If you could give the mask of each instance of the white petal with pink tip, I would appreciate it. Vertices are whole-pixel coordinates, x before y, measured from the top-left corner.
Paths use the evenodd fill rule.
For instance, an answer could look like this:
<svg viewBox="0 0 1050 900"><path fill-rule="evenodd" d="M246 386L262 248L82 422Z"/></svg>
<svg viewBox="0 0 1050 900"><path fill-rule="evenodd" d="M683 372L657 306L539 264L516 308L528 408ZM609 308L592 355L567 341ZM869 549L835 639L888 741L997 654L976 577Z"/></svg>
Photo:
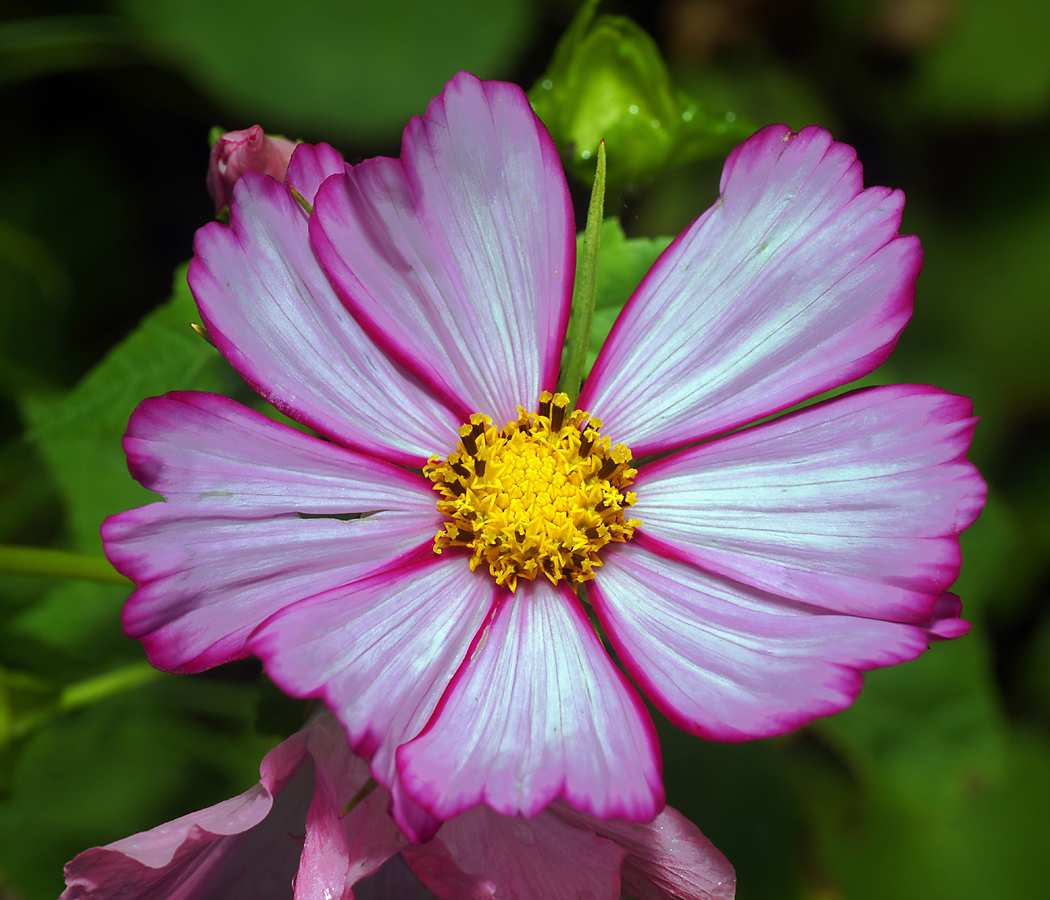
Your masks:
<svg viewBox="0 0 1050 900"><path fill-rule="evenodd" d="M862 686L860 671L913 659L928 647L928 633L919 626L827 613L706 572L690 564L661 557L636 544L610 549L591 594L598 616L625 666L659 708L681 727L715 740L739 740L785 733L819 716L836 712L850 705Z"/></svg>
<svg viewBox="0 0 1050 900"><path fill-rule="evenodd" d="M901 385L853 393L676 454L642 468L634 486L639 498L631 513L643 522L634 539L711 571L796 601L855 615L920 623L929 618L935 601L957 576L959 567L958 534L974 520L983 504L984 484L965 456L975 422L968 399L923 386Z"/></svg>
<svg viewBox="0 0 1050 900"><path fill-rule="evenodd" d="M188 280L213 341L241 375L263 396L283 412L337 442L383 457L414 465L455 442L459 420L418 381L388 359L365 334L337 298L315 258L308 239L307 215L286 187L256 173L248 173L235 187L230 226L213 223L197 231Z"/></svg>
<svg viewBox="0 0 1050 900"><path fill-rule="evenodd" d="M292 603L395 565L400 557L432 542L435 526L415 514L383 513L348 522L325 518L303 520L294 515L261 520L226 516L222 504L189 508L172 503L157 503L108 518L102 528L108 556L116 568L140 584L126 603L121 617L126 635L142 640L153 665L169 671L196 672L247 655L245 640L269 616Z"/></svg>
<svg viewBox="0 0 1050 900"><path fill-rule="evenodd" d="M465 559L426 553L414 562L297 604L265 623L249 645L265 662L268 673L281 688L296 696L322 696L346 729L355 751L370 759L376 780L393 791L395 821L415 840L430 838L438 822L419 817L397 780L394 753L398 745L415 737L423 728L464 657L490 607L495 587L489 575L471 572Z"/></svg>
<svg viewBox="0 0 1050 900"><path fill-rule="evenodd" d="M446 819L482 801L503 815L534 815L557 797L598 816L643 821L655 815L663 805L659 749L652 723L638 696L608 658L576 597L566 588L539 581L519 583L517 592L501 601L422 735L398 750L397 761L406 790L437 817Z"/></svg>
<svg viewBox="0 0 1050 900"><path fill-rule="evenodd" d="M318 256L339 293L376 340L404 365L417 373L466 418L473 412L488 414L500 425L516 417L518 403L532 409L542 389L554 389L573 284L575 234L571 203L556 148L518 86L484 81L460 72L420 118L413 118L405 132L400 160L377 158L355 166L349 175L330 178L318 193L310 231Z"/></svg>
<svg viewBox="0 0 1050 900"><path fill-rule="evenodd" d="M310 437L218 395L184 392L144 401L132 416L125 444L132 473L148 488L162 493L170 500L111 516L101 527L108 559L139 586L123 609L126 633L143 640L153 664L168 670L197 671L247 654L243 643L254 628L282 607L385 567L402 555L430 543L440 521L425 482L391 465Z"/></svg>
<svg viewBox="0 0 1050 900"><path fill-rule="evenodd" d="M864 191L855 152L819 128L806 128L796 136L783 126L769 126L738 147L726 162L718 201L662 254L628 303L605 344L581 394L580 405L604 419L606 433L630 445L636 456L678 447L750 422L868 373L887 356L909 317L922 252L916 237L898 235L904 195L877 186Z"/></svg>
<svg viewBox="0 0 1050 900"><path fill-rule="evenodd" d="M225 514L258 517L294 513L318 515L387 512L415 513L431 520L434 514L434 495L427 482L397 466L346 449L281 424L226 397L202 392L176 392L143 401L132 415L123 444L133 476L144 486L173 502L214 504L221 501Z"/></svg>

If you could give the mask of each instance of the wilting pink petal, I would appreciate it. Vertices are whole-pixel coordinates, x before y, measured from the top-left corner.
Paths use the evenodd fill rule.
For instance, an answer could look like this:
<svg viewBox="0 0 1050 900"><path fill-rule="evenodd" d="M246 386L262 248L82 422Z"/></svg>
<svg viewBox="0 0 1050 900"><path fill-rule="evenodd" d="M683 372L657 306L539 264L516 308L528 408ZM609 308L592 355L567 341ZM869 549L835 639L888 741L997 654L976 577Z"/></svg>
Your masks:
<svg viewBox="0 0 1050 900"><path fill-rule="evenodd" d="M910 315L922 250L916 237L898 235L904 195L879 186L864 190L855 151L814 126L795 135L784 126L769 126L735 149L725 165L718 201L663 253L626 306L601 352L580 397L580 406L602 416L605 432L630 445L636 456L683 446L758 419L868 373L886 358Z"/></svg>
<svg viewBox="0 0 1050 900"><path fill-rule="evenodd" d="M501 814L532 816L558 797L600 817L619 817L637 821L651 819L663 805L659 750L651 720L636 694L605 654L578 600L565 588L557 589L542 580L520 584L516 594L505 596L477 640L422 735L399 749L396 760L407 792L438 818L448 819L482 801Z"/></svg>
<svg viewBox="0 0 1050 900"><path fill-rule="evenodd" d="M959 565L958 535L975 520L983 504L985 485L965 456L975 422L968 399L923 386L901 385L853 393L674 455L642 468L635 484L639 500L631 512L644 523L634 539L714 572L798 602L865 617L922 623L930 617L934 602L957 577Z"/></svg>
<svg viewBox="0 0 1050 900"><path fill-rule="evenodd" d="M361 797L351 811L344 812L349 801L365 788L369 773L368 764L351 752L341 728L329 714L322 714L308 730L308 749L315 762L315 778L313 799L305 821L306 838L295 883L295 900L322 900L341 897L350 898L349 886L377 871L384 862L407 844L387 812L389 798L384 791L374 790Z"/></svg>
<svg viewBox="0 0 1050 900"><path fill-rule="evenodd" d="M289 897L304 841L303 826L313 787L312 771L302 764L306 756L306 736L300 732L267 754L262 763L260 783L237 797L112 844L84 851L65 867L67 887L60 900L162 900L191 897L195 900L252 900L258 898L277 900Z"/></svg>
<svg viewBox="0 0 1050 900"><path fill-rule="evenodd" d="M577 900L583 896L597 900L618 900L621 893L621 864L627 852L612 842L598 837L584 825L572 828L547 811L530 820L501 816L482 806L446 822L433 840L424 845L406 847L402 855L422 882L442 900L495 900L502 897L531 898L538 900Z"/></svg>
<svg viewBox="0 0 1050 900"><path fill-rule="evenodd" d="M256 125L248 129L224 133L212 146L207 177L207 187L218 211L229 205L234 185L246 172L260 172L282 182L289 165L289 160L296 146L295 142L286 139L267 137L260 126Z"/></svg>
<svg viewBox="0 0 1050 900"><path fill-rule="evenodd" d="M282 689L296 696L322 696L345 726L355 752L371 760L374 776L394 794L393 815L404 832L415 840L427 839L440 822L422 813L402 792L393 757L398 745L412 739L422 730L463 658L491 606L494 589L491 579L462 566L446 566L428 548L422 559L294 605L264 624L249 645L265 662L270 676Z"/></svg>
<svg viewBox="0 0 1050 900"><path fill-rule="evenodd" d="M202 393L175 393L143 402L131 419L125 443L132 472L147 487L163 493L170 500L111 516L102 527L107 555L116 568L140 585L123 609L125 632L144 641L153 664L169 670L196 671L246 654L243 643L256 626L282 607L389 565L400 556L430 544L439 521L424 483L389 464L345 450L281 425L226 398ZM349 521L326 516L363 515Z"/></svg>
<svg viewBox="0 0 1050 900"><path fill-rule="evenodd" d="M546 815L556 816L578 828L592 830L600 837L614 842L628 852L621 868L622 893L636 900L731 900L735 896L736 878L733 867L696 826L673 808L667 807L652 821L644 823L599 819L581 813L562 803L556 803Z"/></svg>
<svg viewBox="0 0 1050 900"><path fill-rule="evenodd" d="M575 235L572 207L556 148L519 87L459 73L404 133L401 160L378 158L356 165L348 175L333 177L319 190L310 227L316 252L338 292L373 337L394 358L416 373L465 419L473 412L486 413L500 424L516 417L516 405L534 406L542 389L554 389L573 286Z"/></svg>
<svg viewBox="0 0 1050 900"><path fill-rule="evenodd" d="M509 898L520 900L615 900L623 891L643 900L731 900L734 873L722 855L690 824L669 808L647 825L597 820L561 805L530 820L500 816L480 806L441 826L434 839L423 845L408 845L386 811L390 798L383 788L368 788L366 763L351 753L340 727L325 711L263 759L261 784L237 798L131 838L82 853L66 867L67 889L61 900L215 900L267 898L274 900L410 900L459 900ZM409 872L399 851L417 875Z"/></svg>
<svg viewBox="0 0 1050 900"><path fill-rule="evenodd" d="M862 687L861 671L913 659L928 647L929 634L919 626L837 614L779 597L702 570L691 564L657 556L636 542L610 551L591 594L598 616L628 671L654 702L679 727L716 740L738 740L787 732L821 715L829 715L849 705Z"/></svg>
<svg viewBox="0 0 1050 900"><path fill-rule="evenodd" d="M351 900L351 884L373 873L406 843L385 811L389 799L383 790L369 792L346 814L347 803L366 785L368 765L351 754L339 726L330 715L323 714L268 754L261 765L261 783L238 797L122 841L83 852L66 866L67 889L61 900L221 900L265 898L284 900L293 900Z"/></svg>
<svg viewBox="0 0 1050 900"><path fill-rule="evenodd" d="M307 236L307 215L286 187L254 173L237 183L229 226L215 222L197 231L188 279L205 323L217 347L258 392L284 412L336 442L417 467L438 448L455 444L460 420L415 379L390 360L369 340L336 296L316 261Z"/></svg>

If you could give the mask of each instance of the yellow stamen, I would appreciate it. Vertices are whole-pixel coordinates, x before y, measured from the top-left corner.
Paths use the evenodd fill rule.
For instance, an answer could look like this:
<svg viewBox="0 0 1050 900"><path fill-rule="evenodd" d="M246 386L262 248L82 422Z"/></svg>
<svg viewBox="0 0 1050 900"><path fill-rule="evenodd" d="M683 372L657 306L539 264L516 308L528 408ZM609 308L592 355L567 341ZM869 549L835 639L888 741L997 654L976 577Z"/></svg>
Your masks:
<svg viewBox="0 0 1050 900"><path fill-rule="evenodd" d="M602 565L597 552L610 541L626 542L640 522L623 516L635 500L634 494L626 490L638 471L630 467L631 451L623 444L612 446L609 438L600 436L601 421L580 410L568 413L569 396L544 391L536 414L518 408L519 418L497 431L489 418L475 413L459 430L461 441L447 458L432 457L423 470L441 496L436 508L449 519L433 543L436 554L448 547L469 547L471 570L485 562L496 581L514 591L519 578L532 579L543 573L554 585L566 578L573 586L594 577L594 568Z"/></svg>

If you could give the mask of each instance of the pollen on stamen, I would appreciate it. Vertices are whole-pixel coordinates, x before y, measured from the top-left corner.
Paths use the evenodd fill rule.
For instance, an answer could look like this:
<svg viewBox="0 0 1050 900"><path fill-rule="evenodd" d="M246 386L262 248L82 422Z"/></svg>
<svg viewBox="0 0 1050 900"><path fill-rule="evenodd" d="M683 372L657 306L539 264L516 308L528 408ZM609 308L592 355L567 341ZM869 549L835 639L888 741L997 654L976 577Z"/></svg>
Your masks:
<svg viewBox="0 0 1050 900"><path fill-rule="evenodd" d="M564 579L574 586L594 577L594 569L601 565L598 551L610 541L627 541L640 521L625 518L625 512L635 501L634 493L626 490L636 475L629 448L600 435L601 420L582 410L569 411L569 396L544 391L534 414L518 406L518 419L496 429L489 418L476 413L459 430L460 442L447 458L432 457L423 469L440 496L436 509L448 518L435 540L434 551L439 554L447 547L469 548L471 570L485 563L496 582L515 591L519 578L533 579L542 574L555 584Z"/></svg>

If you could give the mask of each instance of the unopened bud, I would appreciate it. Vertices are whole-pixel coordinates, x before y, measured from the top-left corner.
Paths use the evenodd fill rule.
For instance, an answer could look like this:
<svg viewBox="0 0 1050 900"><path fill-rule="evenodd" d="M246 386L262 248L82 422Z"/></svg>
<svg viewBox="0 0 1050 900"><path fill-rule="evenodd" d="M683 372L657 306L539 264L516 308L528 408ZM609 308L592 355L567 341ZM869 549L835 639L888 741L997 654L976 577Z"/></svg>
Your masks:
<svg viewBox="0 0 1050 900"><path fill-rule="evenodd" d="M207 187L219 213L229 205L234 185L246 172L257 171L283 181L286 175L290 159L297 143L283 138L267 136L259 125L247 129L225 133L218 137L212 147L207 178Z"/></svg>
<svg viewBox="0 0 1050 900"><path fill-rule="evenodd" d="M689 97L675 86L654 41L642 28L623 16L595 15L598 0L587 0L559 43L551 65L528 94L534 109L555 138L567 167L586 182L592 179L599 141L605 140L609 161L609 178L622 184L644 181L674 165L723 153L755 130L734 114Z"/></svg>

